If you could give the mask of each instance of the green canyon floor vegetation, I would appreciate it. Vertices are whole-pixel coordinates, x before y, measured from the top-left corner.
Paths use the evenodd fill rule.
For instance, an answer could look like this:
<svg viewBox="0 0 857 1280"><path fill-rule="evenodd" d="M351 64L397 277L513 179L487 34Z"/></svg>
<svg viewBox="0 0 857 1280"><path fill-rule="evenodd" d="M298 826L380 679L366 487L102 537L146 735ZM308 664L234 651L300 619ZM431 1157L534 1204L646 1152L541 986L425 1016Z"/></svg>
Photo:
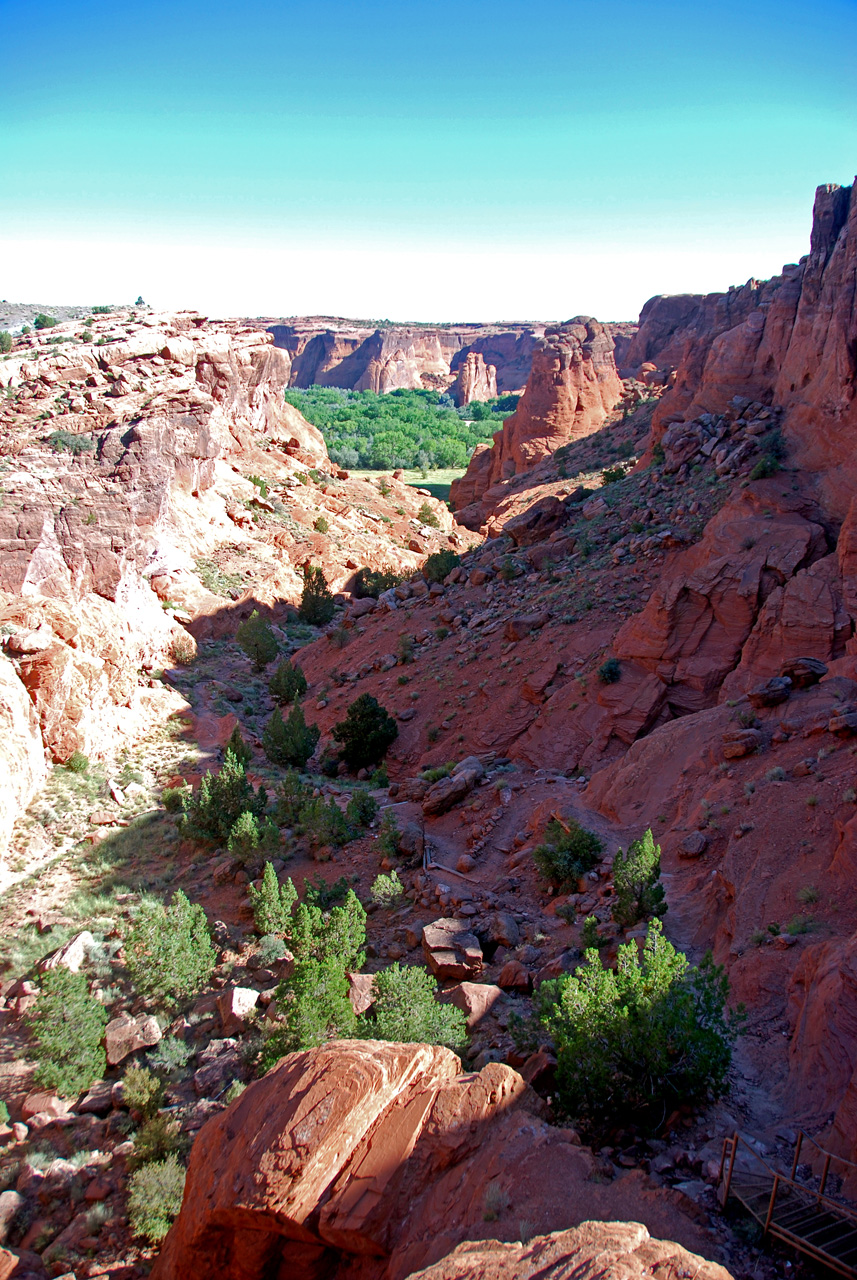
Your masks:
<svg viewBox="0 0 857 1280"><path fill-rule="evenodd" d="M353 391L330 387L313 386L305 389L290 387L284 397L323 433L331 459L343 467L382 470L398 468L409 470L464 469L476 444L490 441L492 435L517 406L517 395L504 395L484 404L475 402L457 409L448 394L432 391L399 389L382 395L369 391Z"/></svg>

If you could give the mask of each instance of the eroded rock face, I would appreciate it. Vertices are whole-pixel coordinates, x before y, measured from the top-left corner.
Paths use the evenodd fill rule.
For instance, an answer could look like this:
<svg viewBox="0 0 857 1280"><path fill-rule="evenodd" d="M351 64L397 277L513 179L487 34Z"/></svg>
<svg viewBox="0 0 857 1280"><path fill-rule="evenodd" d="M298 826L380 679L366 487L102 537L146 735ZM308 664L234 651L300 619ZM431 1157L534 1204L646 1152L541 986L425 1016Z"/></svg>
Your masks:
<svg viewBox="0 0 857 1280"><path fill-rule="evenodd" d="M660 400L653 422L658 435L676 421L689 422L701 412L722 410L735 395L785 407L784 430L792 462L820 476L820 490L827 506L841 521L848 509L854 489L853 433L857 422L857 370L854 353L857 336L857 200L854 188L828 184L817 188L809 255L766 282L751 280L726 294L652 298L642 310L639 329L624 357L630 369L648 360L677 369L675 387Z"/></svg>
<svg viewBox="0 0 857 1280"><path fill-rule="evenodd" d="M9 659L0 654L0 851L4 850L16 818L29 801L46 776L45 756L35 710Z"/></svg>
<svg viewBox="0 0 857 1280"><path fill-rule="evenodd" d="M495 365L486 364L481 352L468 352L460 364L455 381L450 389L450 393L457 404L463 406L475 401L487 401L497 396L497 379Z"/></svg>
<svg viewBox="0 0 857 1280"><path fill-rule="evenodd" d="M604 1275L630 1280L656 1275L666 1277L693 1275L698 1280L729 1280L730 1273L718 1264L709 1262L671 1242L652 1239L645 1227L637 1223L584 1222L574 1229L536 1238L525 1244L494 1241L468 1242L434 1265L413 1274L410 1280L531 1280L549 1274L552 1280L600 1280Z"/></svg>
<svg viewBox="0 0 857 1280"><path fill-rule="evenodd" d="M515 1216L571 1227L596 1213L601 1218L633 1217L658 1234L679 1237L688 1248L702 1249L706 1238L666 1197L657 1195L641 1174L607 1185L590 1180L595 1161L570 1130L554 1129L525 1109L529 1093L521 1076L504 1064L492 1063L477 1073L462 1074L460 1061L447 1049L423 1045L399 1045L368 1041L340 1041L288 1057L203 1127L192 1149L183 1206L154 1267L152 1280L261 1280L274 1274L352 1280L401 1280L445 1257L464 1241L485 1234L486 1193L493 1183L498 1204L514 1205ZM646 1228L635 1225L629 1243L616 1252L645 1254Z"/></svg>
<svg viewBox="0 0 857 1280"><path fill-rule="evenodd" d="M530 377L516 412L506 420L501 431L495 434L493 446L476 447L466 474L451 486L450 500L461 523L477 529L504 495L503 484L517 475L525 473L564 444L591 433L599 427L620 398L622 386L614 360L612 338L604 326L590 318L580 318L547 333L534 352Z"/></svg>

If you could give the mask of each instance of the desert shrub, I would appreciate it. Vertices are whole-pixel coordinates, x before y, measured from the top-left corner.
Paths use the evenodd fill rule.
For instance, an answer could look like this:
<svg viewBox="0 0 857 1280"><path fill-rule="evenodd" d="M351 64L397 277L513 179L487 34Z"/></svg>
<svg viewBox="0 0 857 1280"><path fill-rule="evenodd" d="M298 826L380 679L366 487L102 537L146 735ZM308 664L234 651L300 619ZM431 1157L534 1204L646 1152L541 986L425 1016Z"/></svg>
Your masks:
<svg viewBox="0 0 857 1280"><path fill-rule="evenodd" d="M304 581L301 600L298 611L301 619L312 625L321 626L331 621L335 611L334 601L321 567L308 565L303 572Z"/></svg>
<svg viewBox="0 0 857 1280"><path fill-rule="evenodd" d="M10 332L5 330L0 332L0 354L7 354L12 351L13 343L13 339Z"/></svg>
<svg viewBox="0 0 857 1280"><path fill-rule="evenodd" d="M585 950L596 948L600 945L600 939L598 931L598 919L593 915L589 915L584 919L582 927L582 942Z"/></svg>
<svg viewBox="0 0 857 1280"><path fill-rule="evenodd" d="M396 904L404 893L404 888L395 869L389 875L382 873L377 876L370 889L371 897L376 904L383 907L390 907Z"/></svg>
<svg viewBox="0 0 857 1280"><path fill-rule="evenodd" d="M402 576L389 568L377 570L362 566L357 572L355 576L354 595L358 598L377 598L383 592L399 585L403 580Z"/></svg>
<svg viewBox="0 0 857 1280"><path fill-rule="evenodd" d="M272 934L268 934L261 937L257 951L257 957L265 967L269 967L284 957L288 950L282 937Z"/></svg>
<svg viewBox="0 0 857 1280"><path fill-rule="evenodd" d="M603 469L601 474L602 486L606 486L617 482L623 479L625 475L624 467L620 464L616 464Z"/></svg>
<svg viewBox="0 0 857 1280"><path fill-rule="evenodd" d="M166 1114L155 1114L146 1119L133 1136L134 1149L128 1159L129 1167L136 1168L154 1161L160 1161L169 1155L182 1153L187 1147L188 1143L176 1119Z"/></svg>
<svg viewBox="0 0 857 1280"><path fill-rule="evenodd" d="M0 1099L0 1125L5 1125L9 1123L10 1116L7 1104L4 1100Z"/></svg>
<svg viewBox="0 0 857 1280"><path fill-rule="evenodd" d="M256 671L260 672L275 659L279 651L279 646L269 621L254 610L249 618L240 623L236 630L235 640L252 662Z"/></svg>
<svg viewBox="0 0 857 1280"><path fill-rule="evenodd" d="M586 963L572 975L544 982L536 993L535 1006L540 1024L555 1044L558 1058L557 1081L559 1103L568 1115L591 1127L605 1121L615 1125L631 1114L636 1124L659 1124L676 1104L699 1103L722 1091L742 1013L726 1010L729 986L725 973L708 954L697 969L663 937L661 921L652 921L641 957L635 940L619 947L616 971L605 968L596 949L586 951Z"/></svg>
<svg viewBox="0 0 857 1280"><path fill-rule="evenodd" d="M422 569L423 576L430 583L442 583L449 573L460 564L460 557L453 551L448 549L433 553L427 557Z"/></svg>
<svg viewBox="0 0 857 1280"><path fill-rule="evenodd" d="M297 892L290 877L281 885L271 862L266 862L261 885L257 890L252 884L247 888L257 931L264 936L284 934L290 925L292 908L297 900Z"/></svg>
<svg viewBox="0 0 857 1280"><path fill-rule="evenodd" d="M262 735L263 748L268 759L276 765L303 768L315 749L320 736L320 729L315 725L307 725L298 699L296 696L293 705L284 722L279 706L275 707Z"/></svg>
<svg viewBox="0 0 857 1280"><path fill-rule="evenodd" d="M62 430L58 430L51 433L48 437L48 443L53 452L57 453L66 452L76 456L93 451L95 446L91 438L85 435L77 434Z"/></svg>
<svg viewBox="0 0 857 1280"><path fill-rule="evenodd" d="M176 813L183 811L185 804L191 793L191 789L187 786L176 786L178 787L165 788L161 795L161 800L164 808L167 812Z"/></svg>
<svg viewBox="0 0 857 1280"><path fill-rule="evenodd" d="M414 641L412 637L405 633L403 633L398 636L395 649L396 655L400 663L407 664L414 661Z"/></svg>
<svg viewBox="0 0 857 1280"><path fill-rule="evenodd" d="M254 485L258 490L261 498L267 498L269 492L269 488L267 482L263 478L256 475L250 475L246 477L248 481Z"/></svg>
<svg viewBox="0 0 857 1280"><path fill-rule="evenodd" d="M238 817L247 812L261 817L267 806L267 796L262 786L256 793L246 778L245 770L232 751L227 749L222 767L216 774L206 773L202 779L198 790L187 798L183 826L184 833L195 838L226 841Z"/></svg>
<svg viewBox="0 0 857 1280"><path fill-rule="evenodd" d="M323 515L319 515L315 520L313 526L315 531L321 534L325 534L329 532L329 522Z"/></svg>
<svg viewBox="0 0 857 1280"><path fill-rule="evenodd" d="M663 887L659 884L660 872L660 846L655 843L651 830L647 830L641 839L631 842L626 853L618 848L613 861L614 898L612 914L618 924L628 927L647 917L664 915L667 909Z"/></svg>
<svg viewBox="0 0 857 1280"><path fill-rule="evenodd" d="M307 801L312 798L312 787L302 782L299 774L296 770L290 769L285 774L279 786L277 793L275 816L277 821L282 825L288 826L296 824L299 819L301 809Z"/></svg>
<svg viewBox="0 0 857 1280"><path fill-rule="evenodd" d="M162 1081L147 1068L132 1065L126 1069L123 1079L123 1100L129 1109L139 1111L147 1119L154 1117L164 1103L164 1087Z"/></svg>
<svg viewBox="0 0 857 1280"><path fill-rule="evenodd" d="M435 979L426 969L419 966L403 966L395 963L375 975L375 1003L364 1019L367 1035L375 1039L395 1042L436 1044L458 1049L465 1045L467 1038L465 1014L452 1004L439 1004L435 997Z"/></svg>
<svg viewBox="0 0 857 1280"><path fill-rule="evenodd" d="M601 683L610 684L617 682L621 679L621 665L619 661L616 657L611 657L604 662L598 669L598 678Z"/></svg>
<svg viewBox="0 0 857 1280"><path fill-rule="evenodd" d="M429 503L426 500L421 506L416 517L423 525L434 528L440 528L440 521Z"/></svg>
<svg viewBox="0 0 857 1280"><path fill-rule="evenodd" d="M135 1235L144 1237L155 1244L164 1238L181 1207L185 1178L185 1171L175 1155L169 1155L165 1160L147 1164L133 1173L129 1182L128 1211L131 1228Z"/></svg>
<svg viewBox="0 0 857 1280"><path fill-rule="evenodd" d="M304 878L304 899L306 903L319 908L323 911L328 911L334 906L346 902L350 888L350 884L346 876L341 876L335 881L328 883L322 876L318 876L314 881L309 878Z"/></svg>
<svg viewBox="0 0 857 1280"><path fill-rule="evenodd" d="M270 679L268 684L269 692L274 702L280 705L287 705L293 703L296 698L303 697L307 689L307 681L300 667L296 667L288 660L283 660L278 666L274 674Z"/></svg>
<svg viewBox="0 0 857 1280"><path fill-rule="evenodd" d="M541 874L560 888L575 886L578 879L593 867L603 847L603 842L596 834L583 828L572 819L566 825L553 818L547 825L543 842L534 849L534 859Z"/></svg>
<svg viewBox="0 0 857 1280"><path fill-rule="evenodd" d="M348 842L353 836L345 815L333 800L325 801L323 796L308 798L301 807L298 817L298 828L309 840L314 849L326 846L338 847Z"/></svg>
<svg viewBox="0 0 857 1280"><path fill-rule="evenodd" d="M36 330L41 330L55 327L59 322L56 318L43 312L38 312L34 318L33 325Z"/></svg>
<svg viewBox="0 0 857 1280"><path fill-rule="evenodd" d="M358 970L365 961L364 945L366 913L353 891L348 890L344 903L327 911L308 901L298 904L294 911L287 942L295 957L293 976L277 988L277 1002L283 1018L266 1042L262 1054L262 1064L266 1068L274 1064L283 1054L323 1043L327 1039L352 1035L356 1028L356 1019L348 997L348 972Z"/></svg>
<svg viewBox="0 0 857 1280"><path fill-rule="evenodd" d="M389 787L389 777L386 765L387 764L383 763L373 771L369 780L369 784L372 789L379 789Z"/></svg>
<svg viewBox="0 0 857 1280"><path fill-rule="evenodd" d="M225 750L232 752L237 762L246 769L252 758L252 750L249 745L245 742L241 733L240 725L236 724L228 741L227 741Z"/></svg>
<svg viewBox="0 0 857 1280"><path fill-rule="evenodd" d="M341 744L340 756L352 770L378 763L398 735L397 723L373 696L363 693L349 706L345 720L334 725L332 737Z"/></svg>
<svg viewBox="0 0 857 1280"><path fill-rule="evenodd" d="M193 1050L186 1042L174 1036L166 1036L147 1055L150 1066L156 1071L168 1075L174 1072L182 1071L187 1065L193 1055Z"/></svg>
<svg viewBox="0 0 857 1280"><path fill-rule="evenodd" d="M380 826L378 840L379 847L382 853L389 857L397 856L400 852L400 843L401 835L394 812L388 810L383 816Z"/></svg>
<svg viewBox="0 0 857 1280"><path fill-rule="evenodd" d="M259 819L254 813L241 813L231 829L227 841L227 848L230 853L244 861L251 859L260 848L273 852L279 847L280 835L275 824L266 818Z"/></svg>
<svg viewBox="0 0 857 1280"><path fill-rule="evenodd" d="M78 750L75 750L64 763L64 768L73 773L82 773L87 771L89 766L89 760L87 756Z"/></svg>
<svg viewBox="0 0 857 1280"><path fill-rule="evenodd" d="M787 451L785 442L781 433L778 429L767 434L762 443L764 450L762 456L749 473L750 480L756 480L773 476L779 472Z"/></svg>
<svg viewBox="0 0 857 1280"><path fill-rule="evenodd" d="M377 814L378 808L377 802L365 788L356 788L353 793L347 805L345 815L347 821L352 828L361 829L369 827Z"/></svg>
<svg viewBox="0 0 857 1280"><path fill-rule="evenodd" d="M150 900L142 903L126 943L126 960L135 988L166 1008L196 994L209 980L215 967L216 953L212 943L204 910L199 904L191 904L183 892L178 890L169 908Z"/></svg>
<svg viewBox="0 0 857 1280"><path fill-rule="evenodd" d="M36 1081L64 1096L75 1096L103 1077L107 1062L101 1042L108 1015L102 1004L90 994L86 977L81 973L73 973L61 965L45 972L42 977L40 994L28 1018L28 1026L35 1045Z"/></svg>
<svg viewBox="0 0 857 1280"><path fill-rule="evenodd" d="M197 655L197 649L196 642L190 634L182 629L178 629L171 637L169 648L169 654L172 661L176 664L182 666L192 665Z"/></svg>

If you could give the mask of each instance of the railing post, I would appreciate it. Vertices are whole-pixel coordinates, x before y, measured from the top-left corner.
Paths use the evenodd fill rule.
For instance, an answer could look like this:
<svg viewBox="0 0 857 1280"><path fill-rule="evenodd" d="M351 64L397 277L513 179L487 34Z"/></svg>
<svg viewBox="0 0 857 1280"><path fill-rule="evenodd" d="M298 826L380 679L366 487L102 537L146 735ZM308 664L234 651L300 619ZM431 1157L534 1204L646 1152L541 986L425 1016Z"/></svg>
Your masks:
<svg viewBox="0 0 857 1280"><path fill-rule="evenodd" d="M731 1141L731 1152L728 1167L726 1181L723 1191L723 1205L725 1206L729 1193L737 1154L738 1140L738 1133L736 1130ZM725 1153L725 1141L724 1143L724 1155Z"/></svg>
<svg viewBox="0 0 857 1280"><path fill-rule="evenodd" d="M791 1180L796 1181L796 1174L804 1135L803 1130L799 1130L796 1145L793 1163L791 1173Z"/></svg>
<svg viewBox="0 0 857 1280"><path fill-rule="evenodd" d="M825 1188L830 1166L831 1158L831 1153L826 1153L822 1176L819 1191L819 1195L823 1195Z"/></svg>
<svg viewBox="0 0 857 1280"><path fill-rule="evenodd" d="M773 1184L769 1205L763 1229L763 1236L767 1234L773 1214L778 1188L780 1178L780 1174L775 1174Z"/></svg>

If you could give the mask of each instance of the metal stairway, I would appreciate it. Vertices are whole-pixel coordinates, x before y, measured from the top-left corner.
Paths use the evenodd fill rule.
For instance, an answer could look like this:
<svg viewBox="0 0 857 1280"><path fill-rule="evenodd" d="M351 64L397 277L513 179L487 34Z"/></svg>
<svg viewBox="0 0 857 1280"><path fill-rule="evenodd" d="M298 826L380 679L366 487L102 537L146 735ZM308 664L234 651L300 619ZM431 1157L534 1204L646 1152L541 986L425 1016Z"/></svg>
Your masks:
<svg viewBox="0 0 857 1280"><path fill-rule="evenodd" d="M841 1275L857 1280L857 1212L824 1194L832 1159L849 1166L822 1149L803 1133L799 1134L790 1177L772 1168L738 1132L724 1140L720 1169L719 1199L723 1206L731 1194L762 1225L763 1235L776 1238ZM814 1145L824 1161L819 1191L795 1181L802 1145L805 1141Z"/></svg>

